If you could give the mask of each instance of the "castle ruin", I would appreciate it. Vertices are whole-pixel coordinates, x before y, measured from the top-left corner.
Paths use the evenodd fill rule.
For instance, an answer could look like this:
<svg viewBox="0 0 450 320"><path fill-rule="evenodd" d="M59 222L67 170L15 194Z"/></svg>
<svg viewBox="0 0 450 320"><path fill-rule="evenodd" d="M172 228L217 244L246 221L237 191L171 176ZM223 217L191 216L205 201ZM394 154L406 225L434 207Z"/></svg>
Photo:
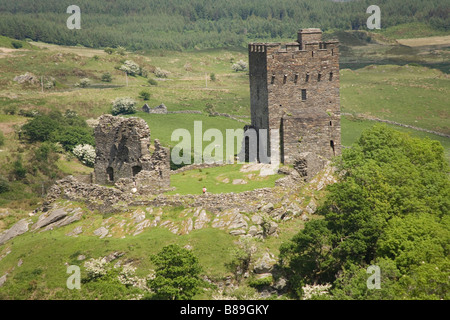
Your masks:
<svg viewBox="0 0 450 320"><path fill-rule="evenodd" d="M155 151L150 155L150 130L146 122L142 119L136 117L126 118L109 115L102 115L99 119L99 125L95 128L96 152L96 158L94 167L95 183L106 185L115 185L123 190L135 187L142 191L153 192L170 188L170 164L169 151L161 146L158 140L155 138Z"/></svg>
<svg viewBox="0 0 450 320"><path fill-rule="evenodd" d="M246 128L255 130L260 141L262 134L267 135L267 155L271 157L271 131L278 130L279 136L279 160L285 164L295 164L300 161L304 176L311 176L323 167L327 160L341 153L339 76L339 55L338 40L322 41L322 30L314 28L299 30L297 41L283 44L279 43L252 43L248 44L251 110L251 126ZM248 150L248 145L243 146Z"/></svg>

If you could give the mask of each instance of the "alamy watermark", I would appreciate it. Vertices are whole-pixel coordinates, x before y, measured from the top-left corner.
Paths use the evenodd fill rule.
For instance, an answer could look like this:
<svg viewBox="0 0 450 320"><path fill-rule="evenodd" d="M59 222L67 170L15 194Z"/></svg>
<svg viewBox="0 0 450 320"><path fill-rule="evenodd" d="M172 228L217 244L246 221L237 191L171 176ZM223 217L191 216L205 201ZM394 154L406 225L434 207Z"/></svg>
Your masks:
<svg viewBox="0 0 450 320"><path fill-rule="evenodd" d="M79 6L75 5L71 5L67 8L66 12L72 14L67 20L66 24L68 29L81 29L81 11Z"/></svg>
<svg viewBox="0 0 450 320"><path fill-rule="evenodd" d="M367 28L371 30L376 29L381 29L381 10L379 6L375 5L372 5L367 8L366 13L372 13L372 14L367 20Z"/></svg>
<svg viewBox="0 0 450 320"><path fill-rule="evenodd" d="M280 164L280 153L279 130L275 129L268 130L264 129L255 130L251 128L245 131L242 129L225 129L225 138L223 132L216 128L210 128L203 132L203 121L194 121L193 138L189 129L180 128L173 131L171 137L171 141L178 142L173 148L171 154L171 159L174 164L178 165L182 164L187 165L192 163L191 151L193 148L193 163L198 164L205 163L210 164L214 163L223 164L242 164L246 162L257 162L270 164L270 168L275 174L278 169ZM235 157L235 150L240 146L241 150ZM205 142L211 142L204 147L202 142Z"/></svg>
<svg viewBox="0 0 450 320"><path fill-rule="evenodd" d="M71 265L67 267L67 271L66 272L67 274L71 274L67 279L66 284L67 288L71 290L76 289L81 289L81 274L80 267L75 265Z"/></svg>
<svg viewBox="0 0 450 320"><path fill-rule="evenodd" d="M367 274L371 274L367 280L366 284L368 289L381 289L381 271L379 266L374 265L370 265L367 269L366 272Z"/></svg>

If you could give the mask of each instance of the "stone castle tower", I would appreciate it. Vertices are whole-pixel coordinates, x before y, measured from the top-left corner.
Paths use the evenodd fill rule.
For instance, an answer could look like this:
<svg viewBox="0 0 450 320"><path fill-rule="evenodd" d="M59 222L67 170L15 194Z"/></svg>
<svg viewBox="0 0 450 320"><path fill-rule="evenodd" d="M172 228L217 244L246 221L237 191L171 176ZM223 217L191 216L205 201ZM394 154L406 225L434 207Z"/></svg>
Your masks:
<svg viewBox="0 0 450 320"><path fill-rule="evenodd" d="M281 44L277 43L252 43L248 44L251 106L251 126L258 134L261 129L266 129L269 136L267 141L270 141L270 130L279 129L280 150L279 155L281 163L292 164L300 157L312 159L316 158L318 162L332 157L341 153L339 75L339 56L338 41L322 41L322 30L314 28L299 30L297 42Z"/></svg>

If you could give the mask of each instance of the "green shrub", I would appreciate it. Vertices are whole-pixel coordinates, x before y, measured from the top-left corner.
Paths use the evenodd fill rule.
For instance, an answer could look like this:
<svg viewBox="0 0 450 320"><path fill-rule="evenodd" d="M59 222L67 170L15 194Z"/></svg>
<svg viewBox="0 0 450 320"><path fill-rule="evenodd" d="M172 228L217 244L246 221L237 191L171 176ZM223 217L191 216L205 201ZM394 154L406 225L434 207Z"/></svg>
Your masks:
<svg viewBox="0 0 450 320"><path fill-rule="evenodd" d="M149 100L151 95L149 92L145 91L141 91L139 94L139 97L144 100Z"/></svg>
<svg viewBox="0 0 450 320"><path fill-rule="evenodd" d="M19 155L16 161L14 161L13 166L13 173L16 179L19 180L20 180L26 177L27 170L26 169L23 165L22 161L22 157Z"/></svg>
<svg viewBox="0 0 450 320"><path fill-rule="evenodd" d="M5 142L5 138L2 131L0 131L0 146L3 146Z"/></svg>
<svg viewBox="0 0 450 320"><path fill-rule="evenodd" d="M11 42L12 46L16 49L19 49L23 47L23 45L21 41L18 41L14 40L12 41Z"/></svg>
<svg viewBox="0 0 450 320"><path fill-rule="evenodd" d="M49 116L45 115L39 115L30 120L26 124L22 126L22 131L25 137L31 142L41 141L42 142L50 139L52 132L59 129L60 123L55 119Z"/></svg>
<svg viewBox="0 0 450 320"><path fill-rule="evenodd" d="M104 52L110 55L114 53L115 50L112 48L108 47L104 49Z"/></svg>
<svg viewBox="0 0 450 320"><path fill-rule="evenodd" d="M106 82L110 82L112 81L112 77L110 73L109 72L105 72L107 73L102 74L101 81Z"/></svg>
<svg viewBox="0 0 450 320"><path fill-rule="evenodd" d="M6 178L0 175L0 194L6 192L7 192L11 190L9 182Z"/></svg>
<svg viewBox="0 0 450 320"><path fill-rule="evenodd" d="M157 86L158 84L158 83L155 79L151 78L149 80L148 78L148 83L153 86Z"/></svg>
<svg viewBox="0 0 450 320"><path fill-rule="evenodd" d="M74 147L80 144L86 144L95 145L95 140L93 135L92 128L87 127L71 126L67 126L69 127L64 127L59 130L54 132L51 136L51 141L55 142L59 142L63 146L66 151L73 151Z"/></svg>
<svg viewBox="0 0 450 320"><path fill-rule="evenodd" d="M259 289L269 286L272 284L273 280L272 276L268 276L260 279L254 279L249 281L249 285L254 288Z"/></svg>
<svg viewBox="0 0 450 320"><path fill-rule="evenodd" d="M158 254L151 256L152 261L156 267L155 272L155 277L148 282L149 286L155 294L155 299L186 300L191 300L197 293L201 292L201 288L205 286L204 281L199 277L202 270L197 258L188 250L177 245L173 244L163 248Z"/></svg>

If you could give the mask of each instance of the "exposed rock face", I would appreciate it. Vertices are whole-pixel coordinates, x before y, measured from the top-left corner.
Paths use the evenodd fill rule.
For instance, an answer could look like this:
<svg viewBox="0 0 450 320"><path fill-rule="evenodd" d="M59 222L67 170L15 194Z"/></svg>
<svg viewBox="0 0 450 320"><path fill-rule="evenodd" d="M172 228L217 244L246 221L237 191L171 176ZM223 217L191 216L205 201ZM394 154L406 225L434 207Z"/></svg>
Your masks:
<svg viewBox="0 0 450 320"><path fill-rule="evenodd" d="M24 83L28 84L35 85L39 84L40 80L37 76L29 72L26 72L25 74L17 76L14 79L14 81L18 82L20 84L24 84Z"/></svg>
<svg viewBox="0 0 450 320"><path fill-rule="evenodd" d="M128 118L116 117L109 115L104 115L99 118L99 125L95 128L96 150L96 160L94 168L95 176L95 182L99 184L116 184L122 191L136 187L137 189L142 188L147 192L153 192L156 190L170 187L170 166L169 151L161 146L158 140L155 140L155 151L151 155L149 150L150 144L150 129L145 121L136 117Z"/></svg>
<svg viewBox="0 0 450 320"><path fill-rule="evenodd" d="M24 233L28 231L28 227L31 222L31 220L27 219L22 219L15 224L9 229L5 231L0 234L0 245L15 237Z"/></svg>
<svg viewBox="0 0 450 320"><path fill-rule="evenodd" d="M253 269L255 273L260 274L268 273L272 271L275 264L276 264L276 260L269 254L271 253L266 252L261 258L257 260L255 264Z"/></svg>

